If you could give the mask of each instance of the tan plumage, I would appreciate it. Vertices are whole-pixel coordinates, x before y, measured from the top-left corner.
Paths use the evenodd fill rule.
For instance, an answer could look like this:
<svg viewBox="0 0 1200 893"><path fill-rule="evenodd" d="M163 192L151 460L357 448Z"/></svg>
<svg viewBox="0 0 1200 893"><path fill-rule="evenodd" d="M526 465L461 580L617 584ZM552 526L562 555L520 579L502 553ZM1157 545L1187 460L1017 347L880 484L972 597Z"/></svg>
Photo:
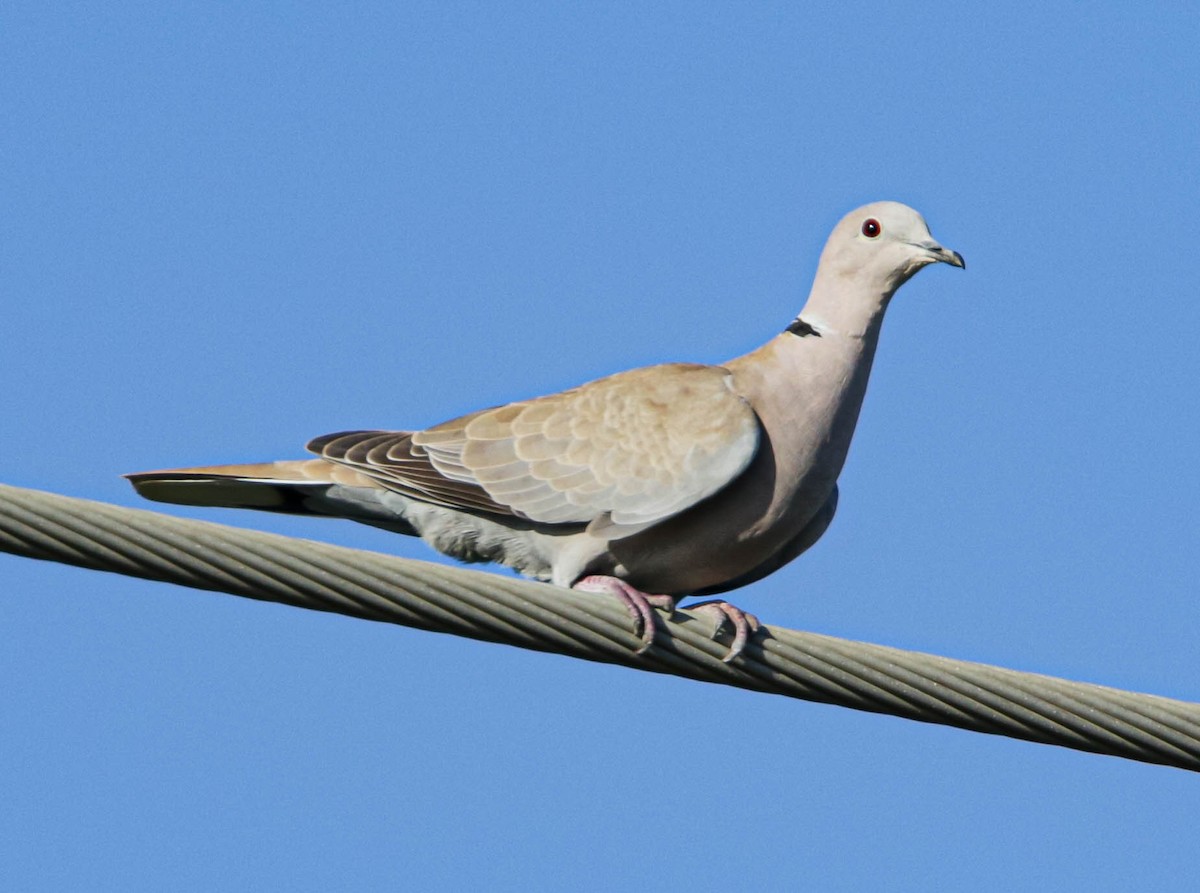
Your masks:
<svg viewBox="0 0 1200 893"><path fill-rule="evenodd" d="M631 609L649 645L654 626L649 604L673 605L674 596L736 588L770 573L808 548L826 529L837 505L837 483L864 395L884 310L896 289L922 266L941 260L962 267L962 257L938 245L915 210L886 201L861 208L841 220L826 245L809 300L794 325L759 349L722 366L667 364L622 372L567 391L479 411L420 431L349 431L317 438L308 444L317 459L138 473L128 477L143 496L161 501L340 516L422 537L440 551L468 561L497 561L559 585L613 592ZM742 649L750 624L735 608L720 603L738 632L729 659ZM641 589L664 593L649 599Z"/></svg>
<svg viewBox="0 0 1200 893"><path fill-rule="evenodd" d="M602 518L615 527L635 528L664 519L712 495L745 469L758 446L758 425L752 408L731 390L728 370L692 364L672 364L628 371L557 394L480 411L418 432L349 432L316 439L307 446L326 460L351 467L386 487L445 506L513 516L545 524L590 524Z"/></svg>

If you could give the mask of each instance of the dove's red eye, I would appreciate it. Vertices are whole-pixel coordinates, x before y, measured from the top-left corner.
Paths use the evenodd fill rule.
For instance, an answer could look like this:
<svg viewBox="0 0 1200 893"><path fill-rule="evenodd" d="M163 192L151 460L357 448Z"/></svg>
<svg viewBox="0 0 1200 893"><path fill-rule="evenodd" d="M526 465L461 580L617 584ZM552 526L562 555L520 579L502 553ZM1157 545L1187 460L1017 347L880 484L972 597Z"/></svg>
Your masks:
<svg viewBox="0 0 1200 893"><path fill-rule="evenodd" d="M863 234L869 238L875 238L881 234L881 227L878 221L872 217L863 222L861 230Z"/></svg>

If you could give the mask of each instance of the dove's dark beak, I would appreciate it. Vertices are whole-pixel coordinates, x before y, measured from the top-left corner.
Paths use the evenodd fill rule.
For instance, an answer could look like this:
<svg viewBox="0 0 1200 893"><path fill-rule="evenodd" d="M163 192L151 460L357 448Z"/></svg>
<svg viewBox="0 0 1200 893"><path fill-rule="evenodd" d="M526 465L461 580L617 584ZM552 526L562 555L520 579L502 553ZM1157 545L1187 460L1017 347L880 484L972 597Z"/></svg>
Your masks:
<svg viewBox="0 0 1200 893"><path fill-rule="evenodd" d="M948 249L933 241L920 243L919 247L925 250L933 261L946 263L959 268L965 269L965 262L961 254L955 251Z"/></svg>

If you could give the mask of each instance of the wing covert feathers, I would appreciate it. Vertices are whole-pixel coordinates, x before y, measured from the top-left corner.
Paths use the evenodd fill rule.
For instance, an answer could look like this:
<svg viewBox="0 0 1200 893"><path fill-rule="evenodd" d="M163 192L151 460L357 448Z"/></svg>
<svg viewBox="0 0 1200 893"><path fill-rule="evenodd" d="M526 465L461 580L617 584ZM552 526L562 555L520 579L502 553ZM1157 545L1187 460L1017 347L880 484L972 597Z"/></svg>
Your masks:
<svg viewBox="0 0 1200 893"><path fill-rule="evenodd" d="M759 444L759 424L751 407L730 389L728 369L691 364L670 364L630 370L557 394L484 410L417 432L355 431L313 439L307 447L328 461L351 467L389 488L428 502L471 511L514 516L545 524L584 524L603 519L615 525L645 525L672 516L722 489L748 466Z"/></svg>

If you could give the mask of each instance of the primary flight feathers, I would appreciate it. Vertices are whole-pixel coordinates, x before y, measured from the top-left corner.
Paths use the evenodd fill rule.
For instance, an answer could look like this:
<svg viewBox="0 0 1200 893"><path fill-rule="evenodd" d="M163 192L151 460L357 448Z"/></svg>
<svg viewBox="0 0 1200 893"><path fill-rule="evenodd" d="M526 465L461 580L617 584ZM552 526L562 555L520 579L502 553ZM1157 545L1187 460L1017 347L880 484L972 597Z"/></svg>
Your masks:
<svg viewBox="0 0 1200 893"><path fill-rule="evenodd" d="M841 220L826 244L809 298L795 323L758 350L723 365L665 364L623 372L553 395L487 409L419 431L351 431L319 437L308 444L316 459L145 472L128 476L139 493L150 499L184 504L228 506L345 517L424 538L436 549L466 561L496 561L557 585L612 592L630 608L647 648L655 630L650 604L671 608L679 595L720 592L756 580L796 557L825 531L836 507L836 486L863 398L884 310L897 288L922 266L939 261L963 267L962 257L934 242L920 214L903 205L883 201L859 209ZM724 601L712 606L733 623L735 636L728 660L739 654L754 624Z"/></svg>

